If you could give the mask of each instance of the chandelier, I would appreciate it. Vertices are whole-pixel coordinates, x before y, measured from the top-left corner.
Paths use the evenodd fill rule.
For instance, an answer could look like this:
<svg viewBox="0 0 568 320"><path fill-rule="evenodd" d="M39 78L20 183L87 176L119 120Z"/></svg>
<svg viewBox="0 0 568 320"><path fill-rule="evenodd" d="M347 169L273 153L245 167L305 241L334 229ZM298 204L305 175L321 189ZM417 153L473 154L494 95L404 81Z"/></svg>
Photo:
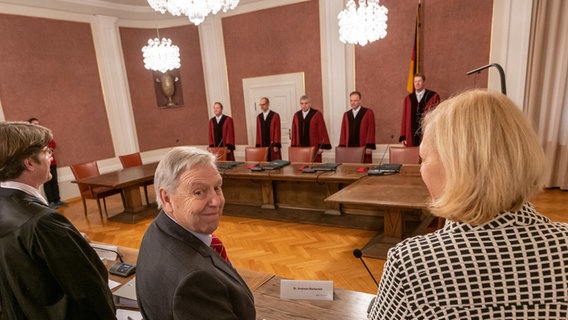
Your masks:
<svg viewBox="0 0 568 320"><path fill-rule="evenodd" d="M386 7L379 5L379 0L358 0L359 7L357 8L354 0L349 0L346 5L346 9L340 12L338 16L339 22L339 27L340 41L344 43L365 45L369 42L373 42L379 39L386 37L387 21L387 16L388 10Z"/></svg>
<svg viewBox="0 0 568 320"><path fill-rule="evenodd" d="M155 10L164 13L167 11L173 15L178 16L182 14L188 16L189 20L196 25L198 25L202 22L208 14L215 14L222 9L224 13L230 9L234 9L238 4L240 0L147 0L150 6Z"/></svg>
<svg viewBox="0 0 568 320"><path fill-rule="evenodd" d="M156 38L148 40L148 45L142 48L144 65L146 69L164 73L170 70L176 69L180 67L180 58L179 49L176 45L172 45L171 39L162 38L161 42L157 36Z"/></svg>

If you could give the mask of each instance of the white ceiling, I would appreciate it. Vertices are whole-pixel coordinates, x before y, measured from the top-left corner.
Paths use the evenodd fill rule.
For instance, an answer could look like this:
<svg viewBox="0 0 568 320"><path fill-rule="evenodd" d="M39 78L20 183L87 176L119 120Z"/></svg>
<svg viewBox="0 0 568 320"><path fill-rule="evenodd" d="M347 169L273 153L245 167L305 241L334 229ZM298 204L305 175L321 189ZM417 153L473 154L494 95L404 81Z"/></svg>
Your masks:
<svg viewBox="0 0 568 320"><path fill-rule="evenodd" d="M66 12L94 15L104 15L117 17L123 19L145 20L166 19L170 19L173 17L169 13L163 14L157 13L149 7L147 0L0 0L0 7L4 4L45 9L51 9ZM239 6L244 4L259 3L264 0L240 0Z"/></svg>

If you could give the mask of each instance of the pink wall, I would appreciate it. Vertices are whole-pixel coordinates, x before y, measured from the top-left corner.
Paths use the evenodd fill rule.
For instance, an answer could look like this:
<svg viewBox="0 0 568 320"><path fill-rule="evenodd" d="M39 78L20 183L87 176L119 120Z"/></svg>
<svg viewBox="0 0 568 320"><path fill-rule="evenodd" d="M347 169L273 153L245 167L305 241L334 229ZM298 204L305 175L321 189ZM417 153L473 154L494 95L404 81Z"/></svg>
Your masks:
<svg viewBox="0 0 568 320"><path fill-rule="evenodd" d="M154 83L153 72L144 68L141 48L147 44L148 39L156 37L156 29L148 29L120 28L120 32L127 74L140 150L144 151L180 145L208 144L206 132L208 118L204 79L197 26L187 26L159 29L160 37L170 38L174 44L178 46L180 50L181 67L179 71L183 96L184 106L173 108L161 108L157 107Z"/></svg>
<svg viewBox="0 0 568 320"><path fill-rule="evenodd" d="M35 116L53 130L58 144L57 156L60 166L91 160L115 157L106 113L91 31L89 24L11 15L0 15L0 36L3 40L0 56L0 95L5 116L9 120L21 120ZM305 72L306 93L311 96L314 106L322 111L322 94L318 0L305 2L222 18L232 111L236 126L237 144L246 144L245 113L242 86L243 78L295 72ZM162 29L159 35L171 38L180 48L182 56L180 75L185 105L179 108L165 109L157 108L152 72L143 68L141 48L155 33L155 29L119 28L136 128L141 151L180 145L207 144L207 130L208 112L198 32L196 26L189 25ZM478 76L466 76L464 72L489 63L492 8L493 0L463 1L423 0L423 70L427 76L426 87L438 91L444 99L467 88L487 86L487 71ZM417 1L382 0L381 4L389 7L388 34L386 38L363 47L355 46L356 88L348 88L345 93L346 109L348 92L358 88L363 93L363 104L374 109L377 119L377 143L387 143L392 135L397 139L399 134L402 102L405 96ZM329 128L338 128L340 124L328 124Z"/></svg>
<svg viewBox="0 0 568 320"><path fill-rule="evenodd" d="M230 91L232 114L235 121L236 140L238 144L247 144L247 129L238 125L246 123L242 79L247 78L297 72L305 72L305 92L310 96L314 108L322 110L322 93L318 1L309 1L225 18L222 20Z"/></svg>
<svg viewBox="0 0 568 320"><path fill-rule="evenodd" d="M467 76L465 72L489 63L492 8L493 0L470 1L425 0L423 4L422 26L423 30L422 46L422 72L426 74L426 87L439 93L443 99L468 88L487 86L487 75L477 76ZM388 8L388 37L362 47L356 45L356 85L363 95L363 104L375 110L377 143L388 143L394 135L394 141L398 142L402 112L403 100L407 94L406 87L413 44L417 1L384 0L380 3Z"/></svg>
<svg viewBox="0 0 568 320"><path fill-rule="evenodd" d="M90 25L86 23L82 23L0 14L0 37L2 41L2 48L0 52L0 95L6 120L25 120L31 117L36 117L46 126L52 129L57 144L56 155L59 166L105 158L114 157L114 152L100 82Z"/></svg>

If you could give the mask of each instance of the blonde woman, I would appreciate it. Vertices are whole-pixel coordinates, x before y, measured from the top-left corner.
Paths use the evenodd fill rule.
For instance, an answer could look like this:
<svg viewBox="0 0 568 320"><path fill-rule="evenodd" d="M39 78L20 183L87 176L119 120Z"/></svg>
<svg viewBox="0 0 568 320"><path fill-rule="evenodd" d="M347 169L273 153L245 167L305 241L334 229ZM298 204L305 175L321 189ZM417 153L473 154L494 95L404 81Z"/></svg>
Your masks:
<svg viewBox="0 0 568 320"><path fill-rule="evenodd" d="M544 155L535 133L521 111L505 95L478 90L466 92L443 102L423 120L424 136L420 148L422 177L432 197L430 209L433 215L446 218L447 222L443 229L427 235L406 239L390 250L376 299L368 319L568 319L568 225L552 222L533 208L528 199L541 190L541 178L544 173Z"/></svg>

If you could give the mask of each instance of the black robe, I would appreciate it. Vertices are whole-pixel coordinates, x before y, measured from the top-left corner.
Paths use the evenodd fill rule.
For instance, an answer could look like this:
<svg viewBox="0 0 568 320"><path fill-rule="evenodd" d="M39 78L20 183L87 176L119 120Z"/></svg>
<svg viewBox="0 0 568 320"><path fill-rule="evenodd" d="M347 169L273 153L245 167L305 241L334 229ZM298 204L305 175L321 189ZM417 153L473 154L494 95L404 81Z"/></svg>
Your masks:
<svg viewBox="0 0 568 320"><path fill-rule="evenodd" d="M1 300L0 319L55 319L59 320L70 319L116 319L112 295L108 285L108 274L106 268L96 253L71 223L62 215L49 207L33 196L19 190L0 187L0 294Z"/></svg>

